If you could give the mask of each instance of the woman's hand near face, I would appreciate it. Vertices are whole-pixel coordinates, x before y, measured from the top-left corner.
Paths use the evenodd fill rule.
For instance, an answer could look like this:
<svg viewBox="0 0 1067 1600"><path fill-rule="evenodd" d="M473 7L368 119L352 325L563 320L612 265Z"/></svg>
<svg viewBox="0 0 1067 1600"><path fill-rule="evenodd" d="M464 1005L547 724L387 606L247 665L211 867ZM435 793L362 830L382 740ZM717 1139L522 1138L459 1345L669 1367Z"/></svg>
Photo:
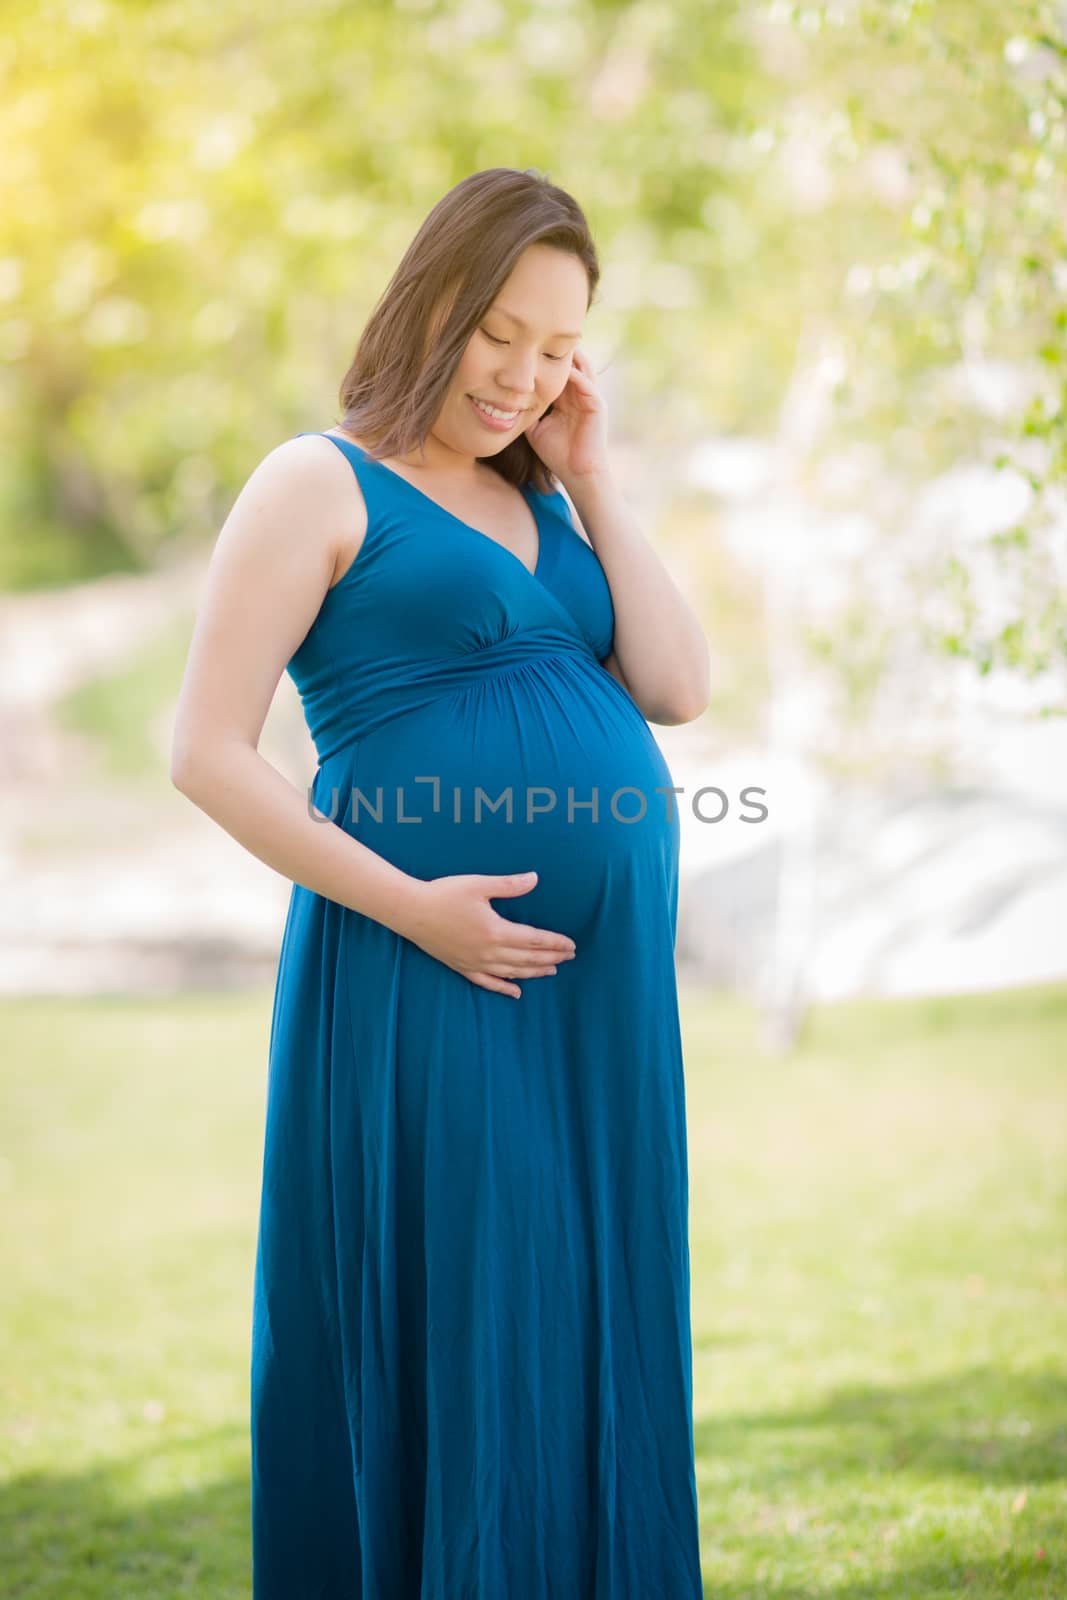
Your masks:
<svg viewBox="0 0 1067 1600"><path fill-rule="evenodd" d="M590 357L579 345L573 353L571 368L566 385L552 405L550 413L546 413L526 431L526 437L544 464L569 489L572 483L608 470L606 404L599 390Z"/></svg>

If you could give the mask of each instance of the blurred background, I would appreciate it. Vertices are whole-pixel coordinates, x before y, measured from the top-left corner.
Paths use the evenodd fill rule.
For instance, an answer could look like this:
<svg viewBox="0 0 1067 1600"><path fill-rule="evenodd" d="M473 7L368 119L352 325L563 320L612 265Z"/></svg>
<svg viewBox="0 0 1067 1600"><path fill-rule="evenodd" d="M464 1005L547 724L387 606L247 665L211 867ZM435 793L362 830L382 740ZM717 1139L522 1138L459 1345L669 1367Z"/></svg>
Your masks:
<svg viewBox="0 0 1067 1600"><path fill-rule="evenodd" d="M428 209L455 181L485 166L537 167L579 198L597 238L604 274L584 340L599 370L619 481L705 621L713 661L713 701L697 723L654 730L684 796L678 959L686 1036L698 1473L707 1592L726 1597L1067 1595L1067 115L1067 6L1060 0L842 0L821 4L687 0L310 0L272 16L242 0L13 2L0 41L0 644L0 1163L8 1316L0 1330L0 1596L247 1596L247 1346L271 991L290 886L173 789L168 773L172 719L205 566L220 525L255 463L285 437L336 423L338 387L366 318ZM316 768L294 687L282 678L260 748L301 789Z"/></svg>

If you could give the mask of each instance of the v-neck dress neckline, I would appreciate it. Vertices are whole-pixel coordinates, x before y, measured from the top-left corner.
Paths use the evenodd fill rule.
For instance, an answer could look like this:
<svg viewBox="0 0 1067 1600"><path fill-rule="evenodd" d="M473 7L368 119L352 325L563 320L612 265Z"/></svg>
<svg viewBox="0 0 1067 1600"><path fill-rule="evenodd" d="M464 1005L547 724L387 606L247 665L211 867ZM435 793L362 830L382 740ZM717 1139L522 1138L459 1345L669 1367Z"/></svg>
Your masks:
<svg viewBox="0 0 1067 1600"><path fill-rule="evenodd" d="M525 485L517 485L533 515L538 538L538 547L534 567L530 568L515 552L501 542L457 516L401 475L380 461L373 460L364 449L347 436L337 432L331 432L330 436L343 441L357 451L368 466L379 468L400 484L404 485L421 499L452 522L476 537L494 546L524 571L528 577L540 583L546 549L545 526L540 516L532 491L528 492Z"/></svg>

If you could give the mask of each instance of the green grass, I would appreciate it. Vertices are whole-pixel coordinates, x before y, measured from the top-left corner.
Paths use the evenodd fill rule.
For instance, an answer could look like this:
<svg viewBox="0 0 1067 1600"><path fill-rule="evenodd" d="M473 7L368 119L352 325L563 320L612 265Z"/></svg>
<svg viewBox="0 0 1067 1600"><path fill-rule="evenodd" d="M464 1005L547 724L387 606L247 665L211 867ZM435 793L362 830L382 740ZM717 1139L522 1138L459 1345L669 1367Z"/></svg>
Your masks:
<svg viewBox="0 0 1067 1600"><path fill-rule="evenodd" d="M799 1600L805 1596L1062 1600L1067 1587L1067 989L1061 987L923 1003L853 1004L816 1011L797 1056L778 1063L759 1054L752 1017L741 1007L685 994L696 1435L707 1600ZM6 1065L0 1078L0 1187L7 1221L1 1263L6 1314L0 1325L2 1504L0 1595L27 1600L235 1600L249 1595L247 1367L270 996L263 993L166 1001L14 1001L0 1006Z"/></svg>

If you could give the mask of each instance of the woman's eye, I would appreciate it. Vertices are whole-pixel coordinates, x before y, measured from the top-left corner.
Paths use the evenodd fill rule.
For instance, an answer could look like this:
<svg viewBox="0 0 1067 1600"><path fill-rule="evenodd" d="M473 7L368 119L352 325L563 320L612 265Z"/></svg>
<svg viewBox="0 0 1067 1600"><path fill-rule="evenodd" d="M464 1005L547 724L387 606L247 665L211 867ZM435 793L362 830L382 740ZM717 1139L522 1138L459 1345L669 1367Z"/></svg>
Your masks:
<svg viewBox="0 0 1067 1600"><path fill-rule="evenodd" d="M496 338L483 328L480 330L486 338L496 345L506 345L508 341ZM545 352L547 358L554 361L562 361L566 359L566 356L555 355Z"/></svg>

